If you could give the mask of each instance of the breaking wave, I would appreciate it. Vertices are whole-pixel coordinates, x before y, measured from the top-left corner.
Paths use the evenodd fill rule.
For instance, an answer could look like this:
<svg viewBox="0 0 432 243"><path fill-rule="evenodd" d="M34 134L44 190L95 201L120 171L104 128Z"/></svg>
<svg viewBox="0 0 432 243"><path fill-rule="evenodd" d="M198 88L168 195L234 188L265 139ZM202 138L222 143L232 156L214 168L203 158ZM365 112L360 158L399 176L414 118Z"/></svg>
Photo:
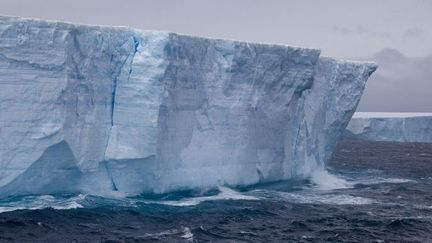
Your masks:
<svg viewBox="0 0 432 243"><path fill-rule="evenodd" d="M0 201L0 213L12 211L16 210L20 210L27 209L32 210L48 208L59 209L70 209L83 208L83 205L80 203L86 199L86 195L82 194L73 196L67 195L58 196L52 195L39 195L35 196L33 195L29 196L15 197L11 197Z"/></svg>
<svg viewBox="0 0 432 243"><path fill-rule="evenodd" d="M172 195L167 195L161 198L154 198L146 196L106 198L104 197L80 194L76 195L36 195L6 198L0 201L0 213L27 209L31 210L49 208L63 210L81 208L95 208L100 206L133 207L138 207L144 204L146 205L155 204L178 207L189 207L196 206L205 202L231 200L272 200L285 201L293 203L348 205L360 205L377 203L376 200L358 196L351 196L348 191L357 185L369 185L383 183L404 183L413 182L412 180L395 178L351 178L341 175L337 175L324 171L318 171L312 175L308 183L302 184L298 187L291 187L280 190L272 187L246 190L237 190L226 187L220 187L208 194L201 192L184 196ZM281 182L282 185L288 182Z"/></svg>

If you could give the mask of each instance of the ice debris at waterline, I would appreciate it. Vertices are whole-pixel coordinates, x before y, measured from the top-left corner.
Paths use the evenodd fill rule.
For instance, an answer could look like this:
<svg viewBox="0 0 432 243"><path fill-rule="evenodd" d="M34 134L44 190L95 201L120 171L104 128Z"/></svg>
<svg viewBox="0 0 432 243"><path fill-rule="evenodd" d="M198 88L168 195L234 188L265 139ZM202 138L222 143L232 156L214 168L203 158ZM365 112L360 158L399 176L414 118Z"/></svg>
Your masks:
<svg viewBox="0 0 432 243"><path fill-rule="evenodd" d="M356 108L367 80L377 67L374 63L340 61L320 56L320 51L286 46L201 38L166 32L143 31L125 27L101 27L0 16L0 196L10 195L77 191L87 193L118 196L144 192L159 193L182 189L205 188L221 185L246 185L299 177L307 177L326 164Z"/></svg>
<svg viewBox="0 0 432 243"><path fill-rule="evenodd" d="M348 126L345 135L348 138L376 141L403 142L415 142L432 143L432 113L403 113L381 112L356 112L353 117Z"/></svg>

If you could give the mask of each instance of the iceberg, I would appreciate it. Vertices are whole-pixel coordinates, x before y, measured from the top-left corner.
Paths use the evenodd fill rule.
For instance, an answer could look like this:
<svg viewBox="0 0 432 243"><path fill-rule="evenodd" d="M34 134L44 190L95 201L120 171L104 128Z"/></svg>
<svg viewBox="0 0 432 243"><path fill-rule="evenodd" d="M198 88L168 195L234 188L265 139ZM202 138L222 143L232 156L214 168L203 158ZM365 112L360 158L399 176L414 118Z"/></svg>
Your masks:
<svg viewBox="0 0 432 243"><path fill-rule="evenodd" d="M345 133L345 137L351 139L355 139L375 141L402 142L409 142L432 143L432 113L414 113L370 112L356 112L353 117L348 126Z"/></svg>
<svg viewBox="0 0 432 243"><path fill-rule="evenodd" d="M343 61L320 56L320 50L286 46L194 37L169 32L145 31L124 27L93 26L13 17L0 17L0 196L77 191L100 195L127 195L143 193L163 193L176 190L204 188L219 186L238 186L312 176L315 171L324 169L358 104L368 78L377 68L375 63Z"/></svg>

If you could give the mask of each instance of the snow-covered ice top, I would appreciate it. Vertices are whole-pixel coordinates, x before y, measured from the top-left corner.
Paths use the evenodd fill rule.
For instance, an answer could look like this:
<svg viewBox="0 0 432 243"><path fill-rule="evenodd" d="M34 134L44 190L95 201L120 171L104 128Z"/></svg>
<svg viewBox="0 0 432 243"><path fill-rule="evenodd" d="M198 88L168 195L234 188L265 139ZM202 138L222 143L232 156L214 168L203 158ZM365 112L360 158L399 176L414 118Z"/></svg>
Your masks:
<svg viewBox="0 0 432 243"><path fill-rule="evenodd" d="M346 131L345 136L349 138L376 141L405 142L417 142L432 143L432 113L412 113L370 112L356 112L349 124Z"/></svg>
<svg viewBox="0 0 432 243"><path fill-rule="evenodd" d="M411 112L355 112L353 116L353 118L399 118L418 117L432 117L432 113L420 112L415 113Z"/></svg>
<svg viewBox="0 0 432 243"><path fill-rule="evenodd" d="M195 37L166 32L144 31L123 27L92 26L0 16L0 195L78 191L107 195L112 194L151 192L164 192L181 189L210 187L220 185L247 185L298 177L307 177L325 165L357 106L367 79L377 69L374 63L349 62L319 57L320 50Z"/></svg>

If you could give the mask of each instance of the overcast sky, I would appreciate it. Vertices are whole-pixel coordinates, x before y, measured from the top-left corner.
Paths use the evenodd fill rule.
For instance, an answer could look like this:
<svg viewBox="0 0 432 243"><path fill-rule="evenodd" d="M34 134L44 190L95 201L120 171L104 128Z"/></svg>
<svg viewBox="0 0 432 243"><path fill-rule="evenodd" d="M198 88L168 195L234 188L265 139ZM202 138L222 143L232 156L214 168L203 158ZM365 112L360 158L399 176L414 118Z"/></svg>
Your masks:
<svg viewBox="0 0 432 243"><path fill-rule="evenodd" d="M145 29L165 30L211 37L263 42L282 43L296 46L321 48L324 55L346 58L368 56L384 48L394 48L409 56L421 56L432 53L432 1L426 0L266 0L215 0L211 1L201 0L131 0L0 0L0 14L42 18L68 21L91 24L118 25L130 26Z"/></svg>

